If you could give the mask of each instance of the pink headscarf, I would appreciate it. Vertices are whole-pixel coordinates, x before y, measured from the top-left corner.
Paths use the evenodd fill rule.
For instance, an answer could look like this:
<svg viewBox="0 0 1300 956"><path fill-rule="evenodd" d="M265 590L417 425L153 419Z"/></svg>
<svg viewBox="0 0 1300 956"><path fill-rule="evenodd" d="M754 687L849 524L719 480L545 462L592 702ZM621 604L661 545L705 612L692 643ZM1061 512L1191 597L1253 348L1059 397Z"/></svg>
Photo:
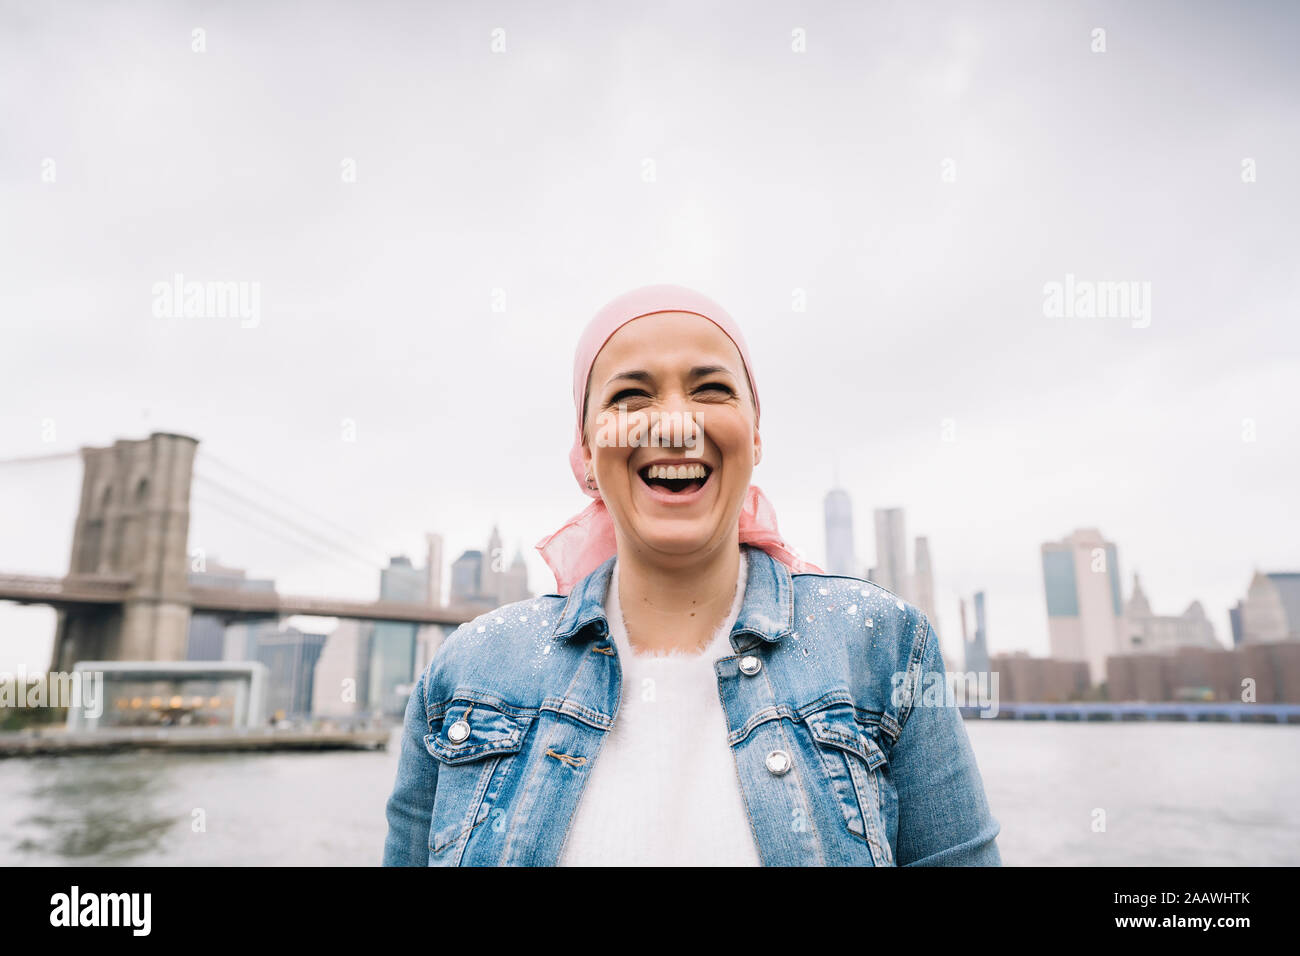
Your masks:
<svg viewBox="0 0 1300 956"><path fill-rule="evenodd" d="M651 285L630 291L612 300L595 315L582 334L576 350L573 373L573 397L577 418L574 443L569 456L572 471L583 493L597 500L535 546L556 576L558 594L568 594L574 585L618 552L613 520L598 491L586 487L583 453L582 421L587 383L594 361L608 339L624 324L638 318L661 312L685 312L699 315L717 324L731 339L741 354L755 407L756 425L758 420L759 403L752 362L744 339L735 322L718 304L698 292L676 285ZM778 530L774 508L756 485L749 485L739 518L739 542L755 545L795 571L821 573L821 569L807 561L783 541Z"/></svg>

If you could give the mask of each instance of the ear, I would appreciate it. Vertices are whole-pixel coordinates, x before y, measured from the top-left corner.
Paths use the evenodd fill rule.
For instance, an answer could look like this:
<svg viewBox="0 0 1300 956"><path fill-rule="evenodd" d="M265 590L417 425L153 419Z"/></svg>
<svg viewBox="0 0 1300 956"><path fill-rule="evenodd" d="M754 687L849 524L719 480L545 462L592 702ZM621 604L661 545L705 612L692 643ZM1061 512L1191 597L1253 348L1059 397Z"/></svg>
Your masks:
<svg viewBox="0 0 1300 956"><path fill-rule="evenodd" d="M753 445L754 451L754 465L757 466L762 457L762 443L760 434L757 428L755 428Z"/></svg>

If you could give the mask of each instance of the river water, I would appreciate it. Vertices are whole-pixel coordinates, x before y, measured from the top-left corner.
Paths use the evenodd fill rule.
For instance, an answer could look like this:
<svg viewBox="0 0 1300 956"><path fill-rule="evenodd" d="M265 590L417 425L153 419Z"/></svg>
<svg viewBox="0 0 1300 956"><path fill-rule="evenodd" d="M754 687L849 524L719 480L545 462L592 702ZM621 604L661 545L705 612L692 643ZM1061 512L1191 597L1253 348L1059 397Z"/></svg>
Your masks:
<svg viewBox="0 0 1300 956"><path fill-rule="evenodd" d="M1007 865L1300 865L1300 726L1174 723L1074 723L967 720L965 722L981 768L992 809L1003 829L998 842ZM386 831L383 807L393 783L398 752L396 729L388 751L187 756L147 753L0 760L0 865L377 865Z"/></svg>

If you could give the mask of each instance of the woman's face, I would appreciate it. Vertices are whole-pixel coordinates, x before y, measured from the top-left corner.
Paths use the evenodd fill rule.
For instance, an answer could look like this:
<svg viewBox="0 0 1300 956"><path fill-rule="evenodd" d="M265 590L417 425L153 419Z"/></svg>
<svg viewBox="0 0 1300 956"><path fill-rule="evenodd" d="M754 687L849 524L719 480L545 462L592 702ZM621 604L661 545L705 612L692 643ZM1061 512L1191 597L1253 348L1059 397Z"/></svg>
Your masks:
<svg viewBox="0 0 1300 956"><path fill-rule="evenodd" d="M620 548L631 547L644 554L679 555L714 549L735 538L739 515L761 447L753 403L739 350L716 324L693 313L669 312L642 317L621 326L599 351L588 380L583 457L615 524ZM668 479L660 469L670 463L681 470L677 479ZM705 479L680 476L697 474L702 465Z"/></svg>

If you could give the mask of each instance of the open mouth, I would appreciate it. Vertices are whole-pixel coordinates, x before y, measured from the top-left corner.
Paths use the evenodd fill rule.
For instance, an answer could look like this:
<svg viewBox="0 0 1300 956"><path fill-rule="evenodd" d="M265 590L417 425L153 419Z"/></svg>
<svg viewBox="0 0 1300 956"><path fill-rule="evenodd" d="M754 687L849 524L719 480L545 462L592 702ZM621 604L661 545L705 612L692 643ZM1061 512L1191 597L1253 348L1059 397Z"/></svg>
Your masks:
<svg viewBox="0 0 1300 956"><path fill-rule="evenodd" d="M686 465L674 466L650 465L639 470L638 474L645 483L652 488L674 494L688 494L698 490L706 484L714 469L704 463L695 463Z"/></svg>

